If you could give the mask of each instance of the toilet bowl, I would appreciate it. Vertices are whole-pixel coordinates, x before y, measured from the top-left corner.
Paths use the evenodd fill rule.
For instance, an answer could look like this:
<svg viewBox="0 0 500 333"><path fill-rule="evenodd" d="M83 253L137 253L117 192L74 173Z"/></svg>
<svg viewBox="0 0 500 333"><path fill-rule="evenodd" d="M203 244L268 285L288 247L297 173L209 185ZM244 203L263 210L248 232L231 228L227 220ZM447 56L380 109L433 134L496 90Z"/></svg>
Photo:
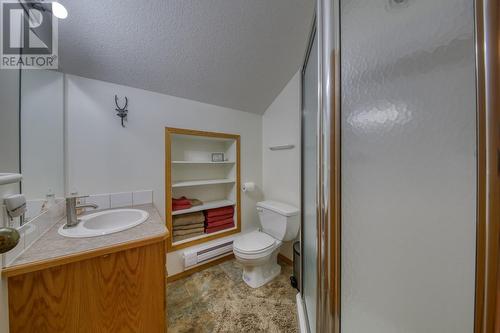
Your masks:
<svg viewBox="0 0 500 333"><path fill-rule="evenodd" d="M277 258L282 242L291 240L295 238L298 232L299 225L298 208L286 204L274 201L264 201L257 203L257 210L262 228L242 235L235 239L233 245L233 250L236 260L242 264L243 268L243 279L251 288L257 288L266 284L280 274L281 267L277 262Z"/></svg>

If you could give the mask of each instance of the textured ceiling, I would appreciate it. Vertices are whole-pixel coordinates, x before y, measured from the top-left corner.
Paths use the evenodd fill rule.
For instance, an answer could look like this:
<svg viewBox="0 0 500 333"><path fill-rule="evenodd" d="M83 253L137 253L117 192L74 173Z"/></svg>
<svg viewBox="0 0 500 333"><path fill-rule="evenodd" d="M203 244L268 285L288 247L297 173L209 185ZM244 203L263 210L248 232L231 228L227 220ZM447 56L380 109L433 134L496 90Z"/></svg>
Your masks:
<svg viewBox="0 0 500 333"><path fill-rule="evenodd" d="M70 16L65 20L59 20L59 50L61 71L68 73L144 89L240 110L262 114L299 68L304 54L314 9L314 0L105 0L60 0L68 10Z"/></svg>

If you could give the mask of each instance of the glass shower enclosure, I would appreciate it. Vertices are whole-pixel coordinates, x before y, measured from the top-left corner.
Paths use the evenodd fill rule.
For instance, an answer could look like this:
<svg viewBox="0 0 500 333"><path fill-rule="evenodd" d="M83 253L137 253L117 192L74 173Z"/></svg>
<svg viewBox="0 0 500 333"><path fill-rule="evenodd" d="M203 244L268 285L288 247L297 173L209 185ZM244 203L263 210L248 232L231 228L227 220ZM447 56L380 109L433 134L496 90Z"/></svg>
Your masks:
<svg viewBox="0 0 500 333"><path fill-rule="evenodd" d="M302 177L302 204L301 215L302 227L301 232L302 284L300 289L303 299L304 308L310 327L315 327L316 313L317 289L317 208L318 198L317 194L318 188L317 183L318 147L318 49L316 31L315 27L312 32L302 72L302 115L301 119L302 125L302 163L301 167Z"/></svg>
<svg viewBox="0 0 500 333"><path fill-rule="evenodd" d="M474 331L477 212L477 128L475 0L318 0L315 21L302 71L302 224L301 235L302 261L301 298L309 332L376 333L424 332L435 333L447 332L468 333Z"/></svg>

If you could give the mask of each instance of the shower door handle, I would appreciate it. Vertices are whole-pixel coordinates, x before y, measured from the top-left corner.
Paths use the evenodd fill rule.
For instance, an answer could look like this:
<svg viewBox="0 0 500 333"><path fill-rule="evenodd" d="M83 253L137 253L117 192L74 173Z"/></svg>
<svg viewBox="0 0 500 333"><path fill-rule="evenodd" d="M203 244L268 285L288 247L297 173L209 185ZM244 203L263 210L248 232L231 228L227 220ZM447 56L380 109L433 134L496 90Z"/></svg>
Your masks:
<svg viewBox="0 0 500 333"><path fill-rule="evenodd" d="M500 150L497 149L497 175L500 175Z"/></svg>

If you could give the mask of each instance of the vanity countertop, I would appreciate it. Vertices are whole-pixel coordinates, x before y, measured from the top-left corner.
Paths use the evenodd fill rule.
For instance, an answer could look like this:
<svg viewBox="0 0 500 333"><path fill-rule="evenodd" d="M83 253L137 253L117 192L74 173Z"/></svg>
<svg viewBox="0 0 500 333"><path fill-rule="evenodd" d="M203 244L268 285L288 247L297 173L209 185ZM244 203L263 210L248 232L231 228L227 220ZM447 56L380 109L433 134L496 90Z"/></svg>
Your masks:
<svg viewBox="0 0 500 333"><path fill-rule="evenodd" d="M45 233L8 266L2 270L2 276L13 276L73 262L100 256L165 240L169 234L164 222L153 205L140 205L131 207L120 207L123 208L132 208L146 210L149 214L149 218L143 223L137 226L127 230L102 236L83 238L70 238L60 235L58 232L59 227L65 223L65 219L61 220Z"/></svg>

